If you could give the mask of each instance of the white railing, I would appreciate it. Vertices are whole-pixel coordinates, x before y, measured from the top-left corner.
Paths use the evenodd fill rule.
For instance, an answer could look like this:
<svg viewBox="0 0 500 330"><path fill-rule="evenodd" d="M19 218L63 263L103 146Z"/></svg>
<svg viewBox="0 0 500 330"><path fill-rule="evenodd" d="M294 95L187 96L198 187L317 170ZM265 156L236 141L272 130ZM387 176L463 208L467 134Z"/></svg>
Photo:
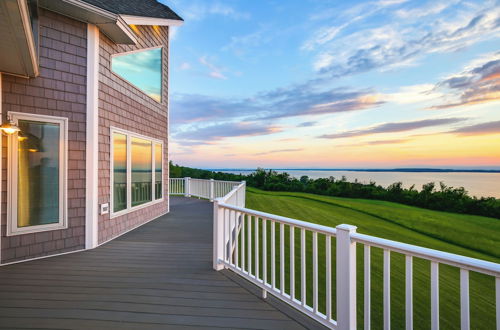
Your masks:
<svg viewBox="0 0 500 330"><path fill-rule="evenodd" d="M226 268L231 270L263 289L263 297L270 293L326 326L335 329L357 329L356 274L356 243L364 244L364 312L363 329L371 329L371 246L383 249L383 329L390 329L391 308L390 277L390 251L405 254L406 271L405 276L405 315L406 329L413 329L413 275L412 258L416 257L431 261L431 296L430 300L431 312L431 329L439 329L439 263L460 268L460 301L461 329L470 329L469 286L469 270L495 277L496 284L496 311L497 329L500 329L500 264L485 261L356 233L356 227L348 225L340 225L334 228L283 217L228 204L218 200L214 205L214 269L219 270ZM334 275L336 284L336 294L332 296Z"/></svg>
<svg viewBox="0 0 500 330"><path fill-rule="evenodd" d="M185 178L170 178L169 183L169 194L172 195L184 195L185 193L185 182L186 182Z"/></svg>
<svg viewBox="0 0 500 330"><path fill-rule="evenodd" d="M187 177L185 178L170 178L170 190L169 194L174 195L183 195L186 197L191 197L191 196L208 199L212 201L217 198L223 197L227 195L237 186L241 185L241 182L233 181L224 181L209 179L211 180L201 179L195 179Z"/></svg>
<svg viewBox="0 0 500 330"><path fill-rule="evenodd" d="M170 193L206 198L214 201L213 266L215 270L229 269L261 288L265 297L270 293L329 328L346 330L357 328L356 274L357 270L356 259L357 244L363 245L363 329L371 329L372 309L372 254L371 247L382 249L382 306L383 329L391 329L391 252L404 255L405 285L404 295L405 329L414 329L413 257L430 261L430 322L432 330L439 329L439 264L457 267L460 271L459 289L460 295L460 329L470 329L470 308L469 271L492 276L495 282L496 329L500 330L500 264L356 233L356 227L344 224L333 228L245 208L245 182L219 181L184 178L170 180Z"/></svg>

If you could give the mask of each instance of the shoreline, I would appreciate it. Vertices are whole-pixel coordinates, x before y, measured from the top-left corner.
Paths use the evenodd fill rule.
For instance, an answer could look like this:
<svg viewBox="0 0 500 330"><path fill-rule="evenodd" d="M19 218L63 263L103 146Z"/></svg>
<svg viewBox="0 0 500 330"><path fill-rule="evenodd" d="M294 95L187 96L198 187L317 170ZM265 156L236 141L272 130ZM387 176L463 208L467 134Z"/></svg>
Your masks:
<svg viewBox="0 0 500 330"><path fill-rule="evenodd" d="M317 168L319 169L305 168L301 169L301 168L267 168L264 170L285 171L327 171L336 172L340 171L359 172L388 172L411 173L500 173L500 170L479 170L469 169L471 170L463 169L452 169L418 168L406 168L384 169L351 169L347 168L331 169L325 169ZM205 169L214 172L253 172L257 169L233 169L229 168L227 169Z"/></svg>

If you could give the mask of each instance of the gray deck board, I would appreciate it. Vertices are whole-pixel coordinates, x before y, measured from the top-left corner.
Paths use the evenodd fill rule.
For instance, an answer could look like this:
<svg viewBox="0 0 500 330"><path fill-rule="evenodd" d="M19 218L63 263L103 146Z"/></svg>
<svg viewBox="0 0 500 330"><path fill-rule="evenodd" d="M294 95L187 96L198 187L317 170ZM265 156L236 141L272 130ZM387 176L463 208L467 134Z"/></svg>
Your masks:
<svg viewBox="0 0 500 330"><path fill-rule="evenodd" d="M221 273L212 270L212 215L211 204L205 201L176 197L172 198L171 213L130 232L94 250L0 267L0 328L5 329L221 329L304 329L304 326Z"/></svg>

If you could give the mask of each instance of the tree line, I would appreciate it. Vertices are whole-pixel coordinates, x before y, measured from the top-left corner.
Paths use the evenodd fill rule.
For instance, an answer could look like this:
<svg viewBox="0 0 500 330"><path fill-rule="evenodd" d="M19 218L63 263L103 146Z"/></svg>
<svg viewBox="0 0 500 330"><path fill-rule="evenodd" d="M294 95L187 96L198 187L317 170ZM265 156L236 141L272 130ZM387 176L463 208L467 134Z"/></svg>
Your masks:
<svg viewBox="0 0 500 330"><path fill-rule="evenodd" d="M500 218L500 200L493 197L481 197L469 196L467 191L462 187L456 188L447 186L444 182L435 183L431 182L423 185L421 190L417 190L414 185L405 189L402 182L396 182L387 187L383 187L373 182L368 183L348 182L345 176L337 179L333 177L312 179L307 176L303 176L299 179L293 177L285 172L279 173L273 170L267 170L259 168L254 172L246 175L217 172L175 165L170 161L170 178L188 177L206 179L237 181L246 181L248 186L270 191L302 192L339 197L371 199L388 201L435 210Z"/></svg>

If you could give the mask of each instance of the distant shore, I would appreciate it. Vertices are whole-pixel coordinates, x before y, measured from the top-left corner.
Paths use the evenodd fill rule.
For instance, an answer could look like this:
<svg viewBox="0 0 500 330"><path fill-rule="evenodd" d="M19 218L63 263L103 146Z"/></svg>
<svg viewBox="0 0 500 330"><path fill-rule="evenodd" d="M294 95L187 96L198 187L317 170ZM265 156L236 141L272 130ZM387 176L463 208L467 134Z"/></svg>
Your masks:
<svg viewBox="0 0 500 330"><path fill-rule="evenodd" d="M286 171L340 171L363 172L396 172L433 173L500 173L500 169L497 170L493 169L451 169L429 168L405 168L383 169L369 169L335 168L271 168L265 170ZM252 172L256 169L223 168L225 169L205 169L210 171L219 172L239 172L237 171L246 172Z"/></svg>

